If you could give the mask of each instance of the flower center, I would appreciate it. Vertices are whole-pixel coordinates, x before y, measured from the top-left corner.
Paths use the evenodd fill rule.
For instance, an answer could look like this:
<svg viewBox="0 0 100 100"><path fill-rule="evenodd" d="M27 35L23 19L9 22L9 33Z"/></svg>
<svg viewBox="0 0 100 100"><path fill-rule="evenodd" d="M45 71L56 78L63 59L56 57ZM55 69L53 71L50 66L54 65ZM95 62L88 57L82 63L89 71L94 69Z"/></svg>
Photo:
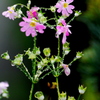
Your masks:
<svg viewBox="0 0 100 100"><path fill-rule="evenodd" d="M32 12L30 10L30 16L33 16Z"/></svg>
<svg viewBox="0 0 100 100"><path fill-rule="evenodd" d="M11 14L13 12L11 11L7 11Z"/></svg>
<svg viewBox="0 0 100 100"><path fill-rule="evenodd" d="M64 8L68 7L68 3L64 3L63 6Z"/></svg>
<svg viewBox="0 0 100 100"><path fill-rule="evenodd" d="M31 22L30 25L31 27L35 27L36 25L36 23L35 22Z"/></svg>

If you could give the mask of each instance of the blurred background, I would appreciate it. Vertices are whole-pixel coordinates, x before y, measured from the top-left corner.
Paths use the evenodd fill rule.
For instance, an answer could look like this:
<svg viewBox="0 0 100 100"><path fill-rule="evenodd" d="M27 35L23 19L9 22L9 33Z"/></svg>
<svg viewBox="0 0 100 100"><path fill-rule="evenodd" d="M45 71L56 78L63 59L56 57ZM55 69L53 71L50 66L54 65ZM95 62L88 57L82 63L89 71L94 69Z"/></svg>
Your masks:
<svg viewBox="0 0 100 100"><path fill-rule="evenodd" d="M99 83L100 85L100 78L99 80L100 74L100 60L100 55L99 57L100 51L100 0L74 0L73 5L75 6L75 10L80 10L82 13L82 15L78 17L72 22L71 21L72 29L71 27L72 34L69 36L67 41L71 43L70 44L71 51L65 59L66 64L70 62L75 56L77 51L83 51L84 55L80 60L78 60L72 64L71 69L71 75L67 77L66 77L64 73L59 77L60 90L65 92L66 91L67 91L67 95L74 96L77 98L79 94L78 91L78 87L81 83L82 84L87 87L87 91L86 92L83 96L84 100L100 100L100 88ZM30 47L32 47L33 39L30 37L26 37L24 33L20 32L20 28L18 25L21 20L22 19L17 19L13 21L6 18L2 16L2 12L8 9L7 8L7 7L19 2L25 4L27 3L27 0L15 0L17 1L11 0L1 0L0 3L0 54L1 54L7 51L8 51L11 57L12 60L17 53L23 53L23 50L27 50ZM15 66L11 66L10 62L2 59L0 57L0 81L7 81L10 85L9 89L8 89L10 93L10 98L7 100L28 100L29 93L31 84L29 80L27 79L23 73L18 70ZM53 50L51 54L56 54L56 46L57 48L56 41L54 31L47 29L49 30L45 30L46 34L40 35L38 37L38 44L36 44L42 48L48 47L48 46ZM42 90L47 96L51 98L50 100L57 100L57 98L56 89L51 89L47 86L47 82L52 82L56 80L50 75L50 76L45 77L44 80L40 80L40 81L36 87L36 90ZM37 5L35 6L44 7L49 7L57 2L57 0L32 0L32 6ZM30 65L30 61L29 63L26 59L26 66L27 66L29 70L31 70ZM3 99L1 100L5 100L7 99ZM49 15L49 13L46 14ZM45 99L48 100L50 99Z"/></svg>

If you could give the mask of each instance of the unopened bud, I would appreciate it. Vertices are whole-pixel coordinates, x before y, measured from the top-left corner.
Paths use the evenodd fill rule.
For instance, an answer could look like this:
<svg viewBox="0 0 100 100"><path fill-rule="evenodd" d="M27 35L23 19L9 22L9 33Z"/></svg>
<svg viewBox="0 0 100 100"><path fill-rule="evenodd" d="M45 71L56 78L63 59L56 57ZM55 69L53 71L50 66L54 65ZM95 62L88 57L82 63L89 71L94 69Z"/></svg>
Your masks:
<svg viewBox="0 0 100 100"><path fill-rule="evenodd" d="M9 54L7 53L9 52L4 52L6 53L1 54L1 57L4 59L9 60L10 58Z"/></svg>
<svg viewBox="0 0 100 100"><path fill-rule="evenodd" d="M50 52L51 52L50 48L44 48L43 52L45 56L50 56Z"/></svg>
<svg viewBox="0 0 100 100"><path fill-rule="evenodd" d="M64 93L63 91L62 94L61 92L59 96L60 100L66 100L66 92Z"/></svg>
<svg viewBox="0 0 100 100"><path fill-rule="evenodd" d="M83 85L81 85L81 87L80 85L78 89L80 94L84 94L87 88L88 87L83 87Z"/></svg>
<svg viewBox="0 0 100 100"><path fill-rule="evenodd" d="M36 99L37 98L39 100L44 100L44 96L42 92L41 91L37 91L34 95Z"/></svg>

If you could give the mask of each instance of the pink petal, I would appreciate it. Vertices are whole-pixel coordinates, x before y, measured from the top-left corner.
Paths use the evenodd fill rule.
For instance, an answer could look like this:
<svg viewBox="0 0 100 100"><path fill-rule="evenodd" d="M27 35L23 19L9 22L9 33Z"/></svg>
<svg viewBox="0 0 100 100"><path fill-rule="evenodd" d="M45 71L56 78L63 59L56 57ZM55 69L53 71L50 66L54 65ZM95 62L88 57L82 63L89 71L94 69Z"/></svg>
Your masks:
<svg viewBox="0 0 100 100"><path fill-rule="evenodd" d="M66 35L67 34L63 33L62 43L63 45L66 41Z"/></svg>
<svg viewBox="0 0 100 100"><path fill-rule="evenodd" d="M31 33L31 29L30 27L27 31L26 29L26 34L25 32L26 36L29 36Z"/></svg>
<svg viewBox="0 0 100 100"><path fill-rule="evenodd" d="M57 8L60 8L61 7L60 3L58 3L54 6Z"/></svg>
<svg viewBox="0 0 100 100"><path fill-rule="evenodd" d="M66 26L66 23L64 19L61 21L62 24Z"/></svg>
<svg viewBox="0 0 100 100"><path fill-rule="evenodd" d="M70 67L66 67L64 70L64 71L67 77L68 76L69 76L71 72L69 68Z"/></svg>
<svg viewBox="0 0 100 100"><path fill-rule="evenodd" d="M56 29L57 29L57 33L56 34L60 35L63 31L63 26L57 26Z"/></svg>
<svg viewBox="0 0 100 100"><path fill-rule="evenodd" d="M59 13L63 10L61 8L58 8L57 12Z"/></svg>
<svg viewBox="0 0 100 100"><path fill-rule="evenodd" d="M36 31L37 29L39 33L44 33L43 29L47 29L45 28L47 27L41 24L37 24L35 28L36 28Z"/></svg>
<svg viewBox="0 0 100 100"><path fill-rule="evenodd" d="M31 22L31 19L25 17L21 18L26 22Z"/></svg>
<svg viewBox="0 0 100 100"><path fill-rule="evenodd" d="M19 23L19 26L25 26L26 24L27 23L23 21Z"/></svg>
<svg viewBox="0 0 100 100"><path fill-rule="evenodd" d="M32 37L35 37L37 34L35 30L33 30L32 34L31 32Z"/></svg>
<svg viewBox="0 0 100 100"><path fill-rule="evenodd" d="M69 4L73 2L75 0L67 0L65 1Z"/></svg>
<svg viewBox="0 0 100 100"><path fill-rule="evenodd" d="M74 12L68 7L67 9L68 13L72 14Z"/></svg>
<svg viewBox="0 0 100 100"><path fill-rule="evenodd" d="M69 15L66 9L63 9L62 14L62 15L66 16L70 16Z"/></svg>
<svg viewBox="0 0 100 100"><path fill-rule="evenodd" d="M27 30L23 28L20 29L21 32L25 32Z"/></svg>

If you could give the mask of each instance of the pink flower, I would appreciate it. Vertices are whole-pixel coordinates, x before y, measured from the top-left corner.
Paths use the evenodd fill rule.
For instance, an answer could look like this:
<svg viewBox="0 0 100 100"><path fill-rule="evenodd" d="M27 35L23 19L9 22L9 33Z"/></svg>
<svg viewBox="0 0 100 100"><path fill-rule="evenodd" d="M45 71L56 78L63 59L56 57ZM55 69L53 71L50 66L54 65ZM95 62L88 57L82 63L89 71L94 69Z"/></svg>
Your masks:
<svg viewBox="0 0 100 100"><path fill-rule="evenodd" d="M16 6L15 4L14 6L8 7L8 10L3 12L2 15L9 18L10 19L14 20L16 18L17 14L14 10Z"/></svg>
<svg viewBox="0 0 100 100"><path fill-rule="evenodd" d="M10 86L9 85L7 82L0 82L0 94L2 94L4 90L8 89L6 88Z"/></svg>
<svg viewBox="0 0 100 100"><path fill-rule="evenodd" d="M19 26L23 27L21 29L22 32L25 32L26 36L32 35L32 37L36 36L37 34L37 32L42 33L44 33L43 29L46 29L46 26L37 22L38 21L34 18L31 18L33 19L23 17L22 19L25 20L21 22L20 21Z"/></svg>
<svg viewBox="0 0 100 100"><path fill-rule="evenodd" d="M55 7L59 9L57 11L58 13L62 12L62 15L66 16L70 16L68 15L73 13L72 9L76 8L72 5L68 5L74 1L72 0L68 0L64 1L66 0L60 0L62 1L58 1L55 6Z"/></svg>
<svg viewBox="0 0 100 100"><path fill-rule="evenodd" d="M67 64L62 64L62 66L64 69L64 71L67 76L70 75L70 71L71 72Z"/></svg>
<svg viewBox="0 0 100 100"><path fill-rule="evenodd" d="M71 31L69 30L69 27L71 27L71 26L66 24L65 20L64 19L59 19L59 22L56 28L57 30L56 34L58 35L56 37L59 38L59 36L60 34L63 33L63 38L62 38L62 42L63 44L66 42L66 39L67 39L66 36L69 36L69 33L71 33ZM61 24L60 26L59 24ZM62 25L63 25L63 26Z"/></svg>
<svg viewBox="0 0 100 100"><path fill-rule="evenodd" d="M39 7L32 7L29 12L28 10L27 13L28 18L33 18L34 16L37 20L38 19L38 15L37 11L39 10Z"/></svg>

